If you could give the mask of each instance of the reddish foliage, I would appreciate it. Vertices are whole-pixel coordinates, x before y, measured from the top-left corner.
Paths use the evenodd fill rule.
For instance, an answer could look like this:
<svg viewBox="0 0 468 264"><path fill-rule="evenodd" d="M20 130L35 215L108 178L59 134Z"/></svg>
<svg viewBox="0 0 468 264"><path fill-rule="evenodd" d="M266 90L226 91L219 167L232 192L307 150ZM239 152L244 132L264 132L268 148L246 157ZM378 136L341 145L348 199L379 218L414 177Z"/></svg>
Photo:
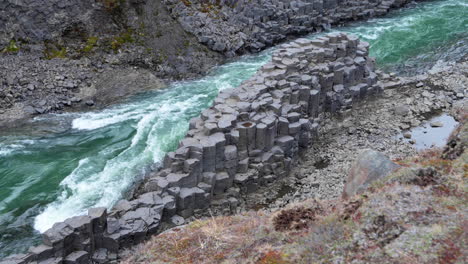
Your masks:
<svg viewBox="0 0 468 264"><path fill-rule="evenodd" d="M461 249L456 245L455 244L452 239L446 239L442 240L437 240L436 242L443 244L443 249L439 257L438 262L441 264L446 264L455 263L458 258L462 255Z"/></svg>
<svg viewBox="0 0 468 264"><path fill-rule="evenodd" d="M390 220L384 215L379 215L373 219L372 225L364 229L363 228L364 233L368 236L369 239L374 240L381 248L388 244L395 239L402 233L405 231L404 227L398 223Z"/></svg>
<svg viewBox="0 0 468 264"><path fill-rule="evenodd" d="M285 264L289 263L289 262L283 259L283 257L280 252L271 250L267 252L263 254L263 255L257 262L256 260L256 264Z"/></svg>
<svg viewBox="0 0 468 264"><path fill-rule="evenodd" d="M450 187L446 185L442 184L435 186L433 190L434 194L435 195L440 197L443 196L454 196L460 198L462 198L466 196L467 195L463 192L458 190L458 188L454 187Z"/></svg>
<svg viewBox="0 0 468 264"><path fill-rule="evenodd" d="M351 201L344 204L343 214L342 218L345 220L349 219L350 217L354 215L357 210L359 209L363 202L361 201L363 200L354 200L356 201ZM356 217L353 217L353 221L354 220L359 220L360 216L360 214L358 214L356 215L357 219L354 219Z"/></svg>
<svg viewBox="0 0 468 264"><path fill-rule="evenodd" d="M299 230L307 228L316 220L316 214L323 212L320 206L315 208L309 208L299 207L291 209L286 210L282 210L273 220L273 224L276 231Z"/></svg>

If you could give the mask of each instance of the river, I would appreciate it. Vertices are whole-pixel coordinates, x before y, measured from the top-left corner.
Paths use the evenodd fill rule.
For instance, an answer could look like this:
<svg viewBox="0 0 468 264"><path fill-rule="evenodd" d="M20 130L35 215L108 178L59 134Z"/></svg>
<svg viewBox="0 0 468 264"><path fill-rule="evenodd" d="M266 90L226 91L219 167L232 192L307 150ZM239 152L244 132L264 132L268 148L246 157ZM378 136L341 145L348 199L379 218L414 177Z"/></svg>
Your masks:
<svg viewBox="0 0 468 264"><path fill-rule="evenodd" d="M71 113L38 117L25 126L14 131L0 131L0 258L13 253L21 252L40 241L40 233L51 227L54 223L72 216L85 213L89 207L100 206L110 207L123 196L139 175L143 175L153 169L152 164L160 162L165 153L176 148L179 140L184 136L188 128L188 121L209 106L220 90L237 86L255 73L258 68L269 61L273 48L258 54L240 57L235 61L213 69L211 73L199 80L174 83L164 90L148 92L133 97L120 104L95 112ZM376 57L378 66L382 69L394 71L403 74L411 74L428 69L439 60L450 61L468 53L468 3L464 0L446 0L423 2L392 12L387 16L353 24L333 30L353 33L370 43L370 55Z"/></svg>

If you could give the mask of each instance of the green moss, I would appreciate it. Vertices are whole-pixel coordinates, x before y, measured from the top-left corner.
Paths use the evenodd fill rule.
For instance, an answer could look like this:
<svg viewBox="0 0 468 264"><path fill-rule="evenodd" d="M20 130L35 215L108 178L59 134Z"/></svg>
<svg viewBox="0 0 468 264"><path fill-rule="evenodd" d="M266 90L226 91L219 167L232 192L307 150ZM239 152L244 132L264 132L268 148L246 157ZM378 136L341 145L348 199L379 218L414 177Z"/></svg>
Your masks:
<svg viewBox="0 0 468 264"><path fill-rule="evenodd" d="M12 41L11 39L9 43L2 51L2 52L7 53L17 53L20 49L19 45L17 43L13 38Z"/></svg>
<svg viewBox="0 0 468 264"><path fill-rule="evenodd" d="M168 56L164 51L165 50L160 50L157 58L156 59L157 63L161 64L165 62L166 60L167 62Z"/></svg>
<svg viewBox="0 0 468 264"><path fill-rule="evenodd" d="M57 44L49 43L51 42L46 42L45 45L44 55L46 59L47 59L61 58L62 59L67 57L68 51L67 53L67 48Z"/></svg>
<svg viewBox="0 0 468 264"><path fill-rule="evenodd" d="M98 37L89 37L87 40L86 45L83 47L82 52L84 53L88 53L92 51L97 45L97 43L99 39Z"/></svg>
<svg viewBox="0 0 468 264"><path fill-rule="evenodd" d="M127 31L122 33L111 40L110 45L112 50L117 53L121 48L124 44L129 43L134 43L135 41L132 30L127 30Z"/></svg>
<svg viewBox="0 0 468 264"><path fill-rule="evenodd" d="M187 48L191 46L190 40L186 39L184 41L184 47Z"/></svg>

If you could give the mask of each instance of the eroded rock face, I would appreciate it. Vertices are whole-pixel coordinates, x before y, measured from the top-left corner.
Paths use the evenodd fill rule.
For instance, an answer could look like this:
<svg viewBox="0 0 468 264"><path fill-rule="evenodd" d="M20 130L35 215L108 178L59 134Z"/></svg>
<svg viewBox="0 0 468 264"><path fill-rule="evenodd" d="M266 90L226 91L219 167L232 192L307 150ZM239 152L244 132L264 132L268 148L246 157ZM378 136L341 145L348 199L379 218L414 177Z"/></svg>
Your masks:
<svg viewBox="0 0 468 264"><path fill-rule="evenodd" d="M380 93L382 89L374 70L374 61L368 57L368 44L355 37L340 33L334 33L314 40L302 39L283 45L273 54L271 62L265 65L251 78L238 87L221 91L211 107L203 111L200 116L190 121L190 129L175 151L167 154L164 159L162 168L143 184L143 194L130 201L122 200L108 213L102 209L90 209L88 216L76 217L55 225L43 235L46 246L34 250L24 259L12 263L26 263L32 260L60 261L64 260L68 263L89 263L115 259L119 250L130 247L158 232L161 222L167 220L178 223L176 215L187 218L193 215L194 211L206 208L218 197L227 192L252 191L288 175L298 159L299 153L316 140L319 126L318 115L327 111L332 113L348 109L363 99ZM232 197L222 204L228 208L235 208L239 201Z"/></svg>
<svg viewBox="0 0 468 264"><path fill-rule="evenodd" d="M366 149L358 156L355 162L352 166L350 171L342 194L343 198L347 198L360 193L364 191L371 183L379 179L383 178L387 176L400 167L399 165L393 162L387 157L383 154L379 152L370 149Z"/></svg>
<svg viewBox="0 0 468 264"><path fill-rule="evenodd" d="M159 89L166 80L194 78L203 75L210 69L224 60L224 56L214 51L208 49L182 27L168 12L164 3L160 1L136 0L90 0L64 1L60 0L39 1L23 0L19 1L3 0L0 4L0 126L10 127L18 125L18 120L45 113L100 108L147 89Z"/></svg>
<svg viewBox="0 0 468 264"><path fill-rule="evenodd" d="M333 24L338 24L346 21L377 16L385 14L393 7L399 7L411 1L405 0L376 1L348 0L300 0L296 1L286 0L214 0L204 1L196 0L192 1L164 0L166 4L174 17L181 23L184 29L198 37L199 41L207 45L210 49L232 55L246 51L257 51L286 39L288 36L304 34L322 30Z"/></svg>
<svg viewBox="0 0 468 264"><path fill-rule="evenodd" d="M5 0L0 2L0 46L4 46L10 39L22 39L30 41L41 41L48 40L67 35L79 34L92 35L98 32L104 32L112 30L117 26L111 22L111 17L104 7L99 1L85 1L81 0L75 1L53 0Z"/></svg>

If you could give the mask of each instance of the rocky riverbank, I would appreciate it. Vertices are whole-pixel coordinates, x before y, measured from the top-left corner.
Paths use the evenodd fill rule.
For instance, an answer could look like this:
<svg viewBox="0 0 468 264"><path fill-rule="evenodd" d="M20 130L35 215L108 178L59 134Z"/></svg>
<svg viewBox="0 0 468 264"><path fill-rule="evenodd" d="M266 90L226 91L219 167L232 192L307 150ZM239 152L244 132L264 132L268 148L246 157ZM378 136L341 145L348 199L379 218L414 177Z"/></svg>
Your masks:
<svg viewBox="0 0 468 264"><path fill-rule="evenodd" d="M241 0L237 1L227 0L214 0L204 1L195 0L191 1L165 0L172 16L178 20L184 29L196 36L200 42L205 44L211 49L233 56L247 52L255 52L271 46L288 38L324 30L334 25L339 25L345 22L369 18L386 14L390 9L400 7L410 2L409 0L364 1L348 0L339 1L335 0L302 0L298 1L284 0Z"/></svg>
<svg viewBox="0 0 468 264"><path fill-rule="evenodd" d="M190 256L194 263L225 261L263 263L262 259L282 263L309 263L323 258L327 264L333 257L345 262L357 258L359 263L380 262L380 258L394 258L396 263L405 263L407 259L417 259L423 264L434 258L442 263L466 257L464 246L455 230L462 230L456 219L467 209L457 200L464 197L457 188L461 183L466 154L454 161L454 153L461 154L466 143L468 103L466 96L468 62L465 57L459 63L439 64L426 74L409 78L402 78L379 72L379 79L386 88L381 96L364 101L350 109L331 116L322 115L319 137L312 146L304 151L289 177L276 181L249 194L235 189L212 203L208 212L202 212L179 222L180 226L152 239L148 242L123 253L127 256L126 263L142 263L162 261L169 263ZM404 171L379 180L381 186L386 185L389 178L410 186L367 192L356 201L340 201L351 168L371 164L373 168L380 168L377 164L392 163L385 156L405 167ZM447 146L418 155L412 144L400 139L396 136L424 123L434 116L447 113L463 124L447 141ZM370 227L381 225L379 236L359 236L359 246L354 248L340 247L328 255L326 249L318 247L312 251L302 251L305 242L308 249L315 241L321 245L335 241L353 241L353 239L334 237L343 230L329 223L335 219L324 212L309 214L320 204L327 204L329 200L338 209L339 214L353 214L352 218L369 234ZM430 186L435 183L435 196L426 191L411 198L404 207L395 208L406 189L416 186ZM444 190L442 205L437 192L441 176L444 182L460 182ZM388 222L396 217L403 217L408 225L402 230ZM293 231L287 236L293 240L281 240L282 225L294 230L305 228L297 233ZM364 149L373 149L385 154L372 155L360 160L359 155ZM369 222L360 218L370 216L383 218L379 214L384 214L385 223ZM299 233L321 238L319 240L304 240L295 236ZM437 213L448 200L452 207L445 213ZM178 246L166 241L178 241L199 241ZM429 211L420 210L424 202L432 204ZM200 245L204 251L196 256L191 255ZM273 217L284 215L281 227ZM380 171L375 175L388 175L389 171ZM383 207L396 213L389 216ZM236 206L229 206L231 200L237 200ZM172 247L178 247L178 251L170 254ZM359 232L359 228L353 225L352 232ZM256 230L259 225L269 231ZM446 229L437 229L441 222ZM158 248L158 254L151 253L154 248ZM372 246L377 240L384 243ZM425 255L418 250L429 250ZM400 197L393 201L387 197ZM450 243L452 237L458 242ZM457 170L448 170L448 165ZM432 167L421 171L421 167ZM426 180L417 180L421 176ZM281 241L273 242L278 237ZM420 174L412 175L419 170ZM367 247L368 251L360 251ZM358 208L363 208L360 214Z"/></svg>
<svg viewBox="0 0 468 264"><path fill-rule="evenodd" d="M213 210L216 210L216 205L220 205L225 207L226 209L226 205L229 205L229 213L236 211L245 207L247 207L243 205L239 206L239 200L242 204L242 198L239 198L239 192L243 189L241 188L230 188L229 191L229 196L226 196L227 199L223 199L224 197L213 203ZM420 82L425 78L421 78L414 80L406 81L408 80L399 80L395 78L392 78L395 76L385 76L383 73L379 76L383 79L390 79L383 83L382 83L385 87L390 88L398 87L403 85L412 84L417 84L419 89L421 86ZM103 82L104 83L105 83L109 82L116 78L111 74L115 71L119 73L119 74L126 75L133 75L133 68L130 68L131 71L127 72L125 66L123 70L115 66L114 71L109 70L108 73L109 73ZM342 101L340 101L339 94L341 90L337 88L337 91L333 90L338 94L338 97L333 99L338 99L339 103L337 104L333 104L335 103L328 101L330 102L325 103L327 109L333 109L340 108L340 110L346 110L346 107L342 108L339 107L344 106L347 104L346 100L345 100L344 105ZM463 89L457 89L459 90L452 94L456 100L462 100L464 97L464 93ZM317 160L315 168L316 167L325 167L330 163L326 160L328 159L323 159L321 158ZM85 259L86 259L86 254L83 254L83 252L79 252L79 254L72 254L74 255L69 257L78 261ZM87 101L82 100L81 103L82 103L84 107L89 107L94 104L96 105L96 100L85 100ZM153 74L154 73L150 70L147 72L153 75L147 75L150 76L146 79L150 82L158 81L157 76ZM66 223L74 228L77 224L80 225L80 219L74 219L69 221ZM315 120L316 119L310 121L314 123L314 124L318 123L323 122L323 120L328 118L330 117L326 116L325 115L323 119L319 118ZM343 127L349 128L351 132L347 133L353 134L352 130L353 131L360 130L355 127L357 126L351 126L347 125ZM57 80L59 84L58 83L59 86L64 85L67 78L63 78L63 79L59 77ZM171 222L174 224L180 223L181 217L177 217L172 219L171 219L170 223ZM83 251L87 251L92 249L88 248L88 244L86 245L79 245L75 247L77 248L75 249L80 248L86 249ZM287 193L289 192L288 188L290 188L287 186L278 192L281 194ZM91 214L93 225L102 220L97 220L92 217L96 217L96 214ZM105 251L101 250L98 255L107 255ZM410 118L409 124L411 125L414 118L413 116L408 117ZM273 169L277 168L275 164L267 164L267 167L271 165ZM100 240L99 234L92 239L96 239L95 242ZM109 258L113 259L115 257L113 253L109 254ZM404 113L408 111L405 109L400 109L398 112L402 111L400 112ZM332 96L337 94L332 94L328 95L327 93L327 98L334 97ZM50 253L50 249L45 249L46 253L44 254L48 254ZM425 104L430 108L431 105L426 103L426 100L424 100ZM254 208L258 208L259 206L258 204L254 204ZM84 230L74 230L79 233ZM431 95L426 94L425 97L431 97ZM216 128L212 127L207 129L212 129L216 130ZM96 244L91 244L91 247L98 245ZM337 71L339 71L341 67L337 67ZM346 75L348 75L350 71L346 71ZM327 125L326 121L321 125ZM378 104L377 106L376 104L375 109L379 108ZM296 151L296 149L293 145L293 150ZM65 234L66 233L70 230L65 230ZM361 92L362 88L359 88L360 93ZM288 116L287 115L288 122L290 121ZM116 88L111 88L114 89L118 89L118 87L114 87ZM234 163L231 159L229 162ZM339 121L342 119L338 118L337 120ZM257 133L255 133L255 137L257 137ZM98 218L102 218L101 214ZM85 233L89 231L89 229L86 231L85 229ZM261 170L265 169L262 166ZM125 244L129 241L124 241ZM329 86L328 85L324 83L327 87ZM127 78L124 75L124 79ZM105 90L103 93L107 93ZM138 222L139 225L142 222ZM39 250L43 249L45 248L40 248ZM345 65L348 66L353 66L351 65ZM348 99L350 98L345 98L343 99ZM353 104L356 102L354 100ZM288 125L288 130L290 129ZM267 170L270 168L265 168ZM96 224L99 225L103 224L102 223L100 224ZM130 49L133 47L129 47ZM314 133L315 135L315 131L314 129ZM89 226L85 227L89 228ZM100 257L102 256L98 256L96 257ZM301 139L304 140L305 138ZM369 90L372 91L372 89ZM257 144L257 142L254 143ZM315 182L314 185L316 185ZM126 210L125 207L124 210ZM106 252L109 253L109 251ZM155 77L157 78L152 78ZM263 98L266 99L268 98ZM357 105L359 104L354 104ZM397 112L396 110L395 113ZM210 123L212 122L207 122ZM301 133L302 135L302 130ZM158 202L157 200L156 203ZM145 213L147 212L142 212ZM137 222L133 223L134 224ZM97 227L100 228L99 226Z"/></svg>
<svg viewBox="0 0 468 264"><path fill-rule="evenodd" d="M407 141L399 139L397 135L404 133L411 128L425 123L429 126L428 122L430 118L444 113L456 117L463 111L468 111L467 93L468 81L467 75L468 69L468 63L466 57L462 62L435 66L428 74L407 78L393 77L384 73L379 74L386 87L383 96L379 97L374 100L367 100L349 111L333 117L324 118L321 124L320 139L303 154L298 166L290 173L296 177L289 177L284 180L257 192L249 197L240 199L240 211L262 208L268 210L276 210L289 204L311 198L322 199L333 199L338 197L341 193L349 170L359 151L368 148L380 151L394 160L402 159L416 154L416 149Z"/></svg>
<svg viewBox="0 0 468 264"><path fill-rule="evenodd" d="M226 57L232 57L249 52L256 52L288 38L317 31L352 20L363 19L385 14L392 8L399 7L410 2L405 0L375 1L337 1L333 0L281 1L154 1L138 0L118 1L114 0L84 1L3 1L0 5L2 12L0 20L0 106L0 126L16 126L19 120L44 113L98 109L121 100L133 94L147 90L165 88L165 82L202 76L215 65L225 61Z"/></svg>
<svg viewBox="0 0 468 264"><path fill-rule="evenodd" d="M164 4L157 1L87 1L58 1L3 1L0 5L2 12L0 27L0 126L13 126L18 124L18 120L45 113L69 111L98 109L121 100L133 94L150 89L161 89L169 81L198 77L205 74L215 65L224 61L223 56L206 48L180 26L168 13Z"/></svg>
<svg viewBox="0 0 468 264"><path fill-rule="evenodd" d="M385 154L398 163L416 167L442 163L437 155L447 156L440 149L430 151L424 156L418 156L412 144L398 139L397 135L406 131L411 127L420 125L435 115L446 113L465 123L464 133L450 138L445 153L460 153L459 147L466 143L454 143L453 139L461 139L466 137L466 114L468 110L466 95L468 64L465 58L458 63L435 66L428 74L409 78L401 78L378 72L383 84L386 88L382 96L366 100L348 110L332 116L323 115L318 140L309 148L302 153L298 163L291 172L290 176L261 188L250 194L233 190L211 204L209 211L180 221L181 227L172 229L142 245L123 253L127 258L127 262L140 262L157 261L163 259L167 263L171 263L173 255L168 255L166 249L173 247L170 243L160 248L159 240L173 238L178 241L189 241L193 237L201 238L204 252L193 259L195 263L215 261L211 257L218 256L229 263L228 259L244 262L237 253L242 250L244 241L259 241L274 239L274 234L261 240L254 226L260 226L274 229L271 223L273 217L279 214L281 208L310 207L310 201L320 200L324 201L331 200L333 204L338 204L352 166L358 164L359 154L366 149L373 149ZM399 258L414 254L418 257L423 257L417 251L405 250L406 254L400 255L397 249L402 245L415 245L428 242L425 235L412 240L410 231L385 247L385 252L392 252L389 257ZM243 256L253 262L267 258L284 261L291 255L264 253L261 247ZM456 258L460 255L440 254L446 246L444 240L439 244L434 244L430 254L425 257ZM288 252L300 250L304 241L293 240L295 246L291 249L286 242L276 243L271 252L281 252L284 245ZM180 257L189 255L199 244L193 243L179 248ZM361 164L372 164L383 158L373 155ZM328 257L323 251L317 251L311 256L314 260ZM315 219L304 218L303 222L292 222L291 225L303 223L307 226L321 225L320 220L309 225L306 221ZM398 212L405 213L408 208L418 208L418 200L411 200L407 209ZM427 233L427 227L415 226L409 229ZM442 237L454 235L445 230L435 235ZM379 196L380 191L366 194L365 198ZM373 215L375 208L367 206L365 211ZM239 201L234 208L228 204L232 199ZM341 249L332 255L337 257L348 249ZM211 245L214 240L218 246L227 242L230 246L222 247ZM436 220L433 214L425 214L426 219ZM451 214L442 221L452 221L455 216ZM150 252L155 247L159 248L159 254L155 255ZM383 192L383 195L394 195L394 190ZM433 202L433 197L426 195L423 199ZM463 244L454 244L453 248L463 248ZM378 262L379 255L375 254L373 261ZM376 247L374 252L381 252L382 248ZM301 263L297 258L290 263ZM319 243L324 244L327 240L320 239ZM462 165L463 158L455 163ZM371 260L366 256L364 264ZM315 237L323 233L312 233ZM362 259L365 255L356 255ZM416 161L418 166L410 162ZM233 241L228 238L237 237ZM457 151L449 150L455 147ZM417 222L407 222L412 225ZM270 230L270 235L276 231ZM229 248L233 249L231 256ZM297 214L302 215L300 209ZM232 217L218 217L233 215Z"/></svg>
<svg viewBox="0 0 468 264"><path fill-rule="evenodd" d="M200 219L186 225L173 229L153 238L130 253L123 263L258 263L407 263L465 263L467 258L466 201L467 180L466 175L468 132L467 114L467 109L456 117L462 124L451 136L447 145L442 149L428 151L393 162L379 152L367 150L358 153L349 174L343 196L330 200L311 199L289 204L286 208L272 212L252 211L231 216Z"/></svg>
<svg viewBox="0 0 468 264"><path fill-rule="evenodd" d="M44 244L30 250L30 254L22 255L11 258L12 263L24 263L43 260L77 262L115 260L119 251L139 243L163 227L162 223L178 224L181 219L206 210L212 200L219 201L218 197L241 190L249 192L285 177L297 161L299 150L304 149L316 140L318 126L316 118L322 113L343 111L350 108L364 98L378 95L383 87L377 83L373 60L368 57L368 44L353 36L335 33L313 40L301 39L282 46L274 54L271 62L263 66L256 75L236 88L222 90L215 101L214 106L204 111L201 116L192 120L189 131L177 150L166 155L163 167L158 173L152 175L146 180L136 198L129 201L122 200L107 214L104 208L90 209L88 216L73 217L55 225L43 234ZM238 200L233 198L228 200L230 209L236 207Z"/></svg>

